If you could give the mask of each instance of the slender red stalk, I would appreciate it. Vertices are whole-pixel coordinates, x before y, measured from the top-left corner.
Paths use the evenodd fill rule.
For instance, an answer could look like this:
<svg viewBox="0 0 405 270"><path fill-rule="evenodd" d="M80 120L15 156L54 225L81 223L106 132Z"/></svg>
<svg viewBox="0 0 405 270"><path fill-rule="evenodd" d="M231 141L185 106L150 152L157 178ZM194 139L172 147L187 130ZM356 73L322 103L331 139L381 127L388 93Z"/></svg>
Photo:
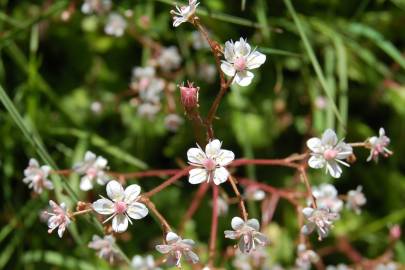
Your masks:
<svg viewBox="0 0 405 270"><path fill-rule="evenodd" d="M190 166L189 166L178 172L167 180L158 186L143 195L145 197L150 197L159 192L168 186L172 184L188 173L191 168Z"/></svg>
<svg viewBox="0 0 405 270"><path fill-rule="evenodd" d="M218 224L218 193L219 195L218 189L219 191L218 186L213 183L212 184L212 195L213 193L212 200L212 214L211 231L210 235L209 252L209 260L208 264L209 266L213 266L215 257L216 245L217 232Z"/></svg>

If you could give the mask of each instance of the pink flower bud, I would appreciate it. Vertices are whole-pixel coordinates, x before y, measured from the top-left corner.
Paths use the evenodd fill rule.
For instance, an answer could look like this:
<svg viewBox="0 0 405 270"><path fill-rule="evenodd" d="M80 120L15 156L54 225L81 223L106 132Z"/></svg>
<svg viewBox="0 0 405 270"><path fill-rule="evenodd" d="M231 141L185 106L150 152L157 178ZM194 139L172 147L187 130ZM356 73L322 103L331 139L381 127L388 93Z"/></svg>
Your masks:
<svg viewBox="0 0 405 270"><path fill-rule="evenodd" d="M182 86L178 86L180 87L181 97L181 101L183 105L186 109L190 109L198 106L198 95L199 87L195 87L194 88L193 83L188 82L188 86L184 86L184 83Z"/></svg>
<svg viewBox="0 0 405 270"><path fill-rule="evenodd" d="M390 228L390 235L393 240L396 240L400 238L401 236L401 227L397 224L395 225L394 226Z"/></svg>

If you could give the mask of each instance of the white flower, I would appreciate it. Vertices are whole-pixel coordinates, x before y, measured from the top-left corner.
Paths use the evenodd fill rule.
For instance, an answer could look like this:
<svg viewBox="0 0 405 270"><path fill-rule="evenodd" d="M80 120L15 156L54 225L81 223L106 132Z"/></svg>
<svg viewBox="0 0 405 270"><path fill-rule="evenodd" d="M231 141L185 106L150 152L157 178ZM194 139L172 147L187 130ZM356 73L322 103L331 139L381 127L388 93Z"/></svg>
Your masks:
<svg viewBox="0 0 405 270"><path fill-rule="evenodd" d="M46 212L46 213L49 217L48 222L47 220L48 226L49 228L48 233L52 233L54 229L58 228L58 234L60 238L64 235L63 234L67 227L70 223L71 222L67 211L65 203L61 203L60 205L56 204L54 201L50 200L49 202L50 208L51 206L50 212Z"/></svg>
<svg viewBox="0 0 405 270"><path fill-rule="evenodd" d="M170 113L172 114L169 114L165 117L164 122L165 126L169 131L176 132L180 126L181 126L184 121L183 118L178 115L174 113Z"/></svg>
<svg viewBox="0 0 405 270"><path fill-rule="evenodd" d="M170 254L169 261L173 262L176 266L181 268L181 263L180 261L182 256L184 256L186 260L194 264L199 261L198 255L193 252L192 249L195 244L193 240L189 239L183 239L173 232L169 232L166 236L166 240L167 244L159 245L155 247L157 251L163 254Z"/></svg>
<svg viewBox="0 0 405 270"><path fill-rule="evenodd" d="M213 180L216 185L218 185L226 181L230 173L223 167L227 165L233 161L235 157L232 151L220 149L222 144L219 140L215 139L207 144L205 148L205 153L197 143L198 148L190 148L187 153L188 159L189 164L199 168L190 169L189 176L189 182L192 184L199 184L206 181L208 182Z"/></svg>
<svg viewBox="0 0 405 270"><path fill-rule="evenodd" d="M105 215L110 215L110 217L105 220L104 223L112 219L112 227L115 232L123 232L127 230L128 222L132 224L131 219L142 219L148 214L148 210L144 204L138 202L141 189L138 185L134 184L129 186L124 190L122 186L119 182L112 180L106 186L107 195L111 200L104 198L100 199L93 203L93 209L100 214Z"/></svg>
<svg viewBox="0 0 405 270"><path fill-rule="evenodd" d="M23 179L23 183L28 184L28 187L33 189L38 194L42 193L43 189L47 189L49 190L53 189L53 185L52 183L48 178L49 173L51 169L51 167L50 166L44 165L40 167L38 162L36 159L32 158L29 160L29 164L28 167L24 170L24 174L25 178Z"/></svg>
<svg viewBox="0 0 405 270"><path fill-rule="evenodd" d="M316 199L317 204L319 208L328 208L332 211L337 213L341 211L343 207L343 201L339 199L337 190L336 189L333 185L329 184L321 184L320 186L316 187L313 188L313 195Z"/></svg>
<svg viewBox="0 0 405 270"><path fill-rule="evenodd" d="M103 13L109 10L110 10L112 5L111 0L84 0L84 2L81 7L81 11L85 14L86 14L99 13L97 14Z"/></svg>
<svg viewBox="0 0 405 270"><path fill-rule="evenodd" d="M148 255L144 257L143 257L139 255L135 255L132 259L131 263L131 267L135 270L161 270L161 268L155 266L155 262L152 255Z"/></svg>
<svg viewBox="0 0 405 270"><path fill-rule="evenodd" d="M147 102L145 103L139 104L137 112L140 117L145 118L149 120L153 120L157 113L160 111L161 107L159 104L154 104Z"/></svg>
<svg viewBox="0 0 405 270"><path fill-rule="evenodd" d="M253 250L248 254L240 252L240 250L237 250L232 264L236 269L243 270L252 270L256 269L265 270L269 270L270 268L268 267L269 261L269 255L264 248L260 248L253 251Z"/></svg>
<svg viewBox="0 0 405 270"><path fill-rule="evenodd" d="M106 24L104 29L105 33L112 36L119 37L123 35L125 30L127 26L127 23L124 18L120 14L116 13L110 13Z"/></svg>
<svg viewBox="0 0 405 270"><path fill-rule="evenodd" d="M385 135L385 131L384 128L380 128L379 131L379 137L375 136L372 137L368 139L368 143L369 142L371 146L369 158L368 156L367 161L371 161L372 159L376 162L378 161L378 157L381 153L384 157L389 157L387 156L392 155L392 151L391 151L386 147L388 146L390 142L390 138Z"/></svg>
<svg viewBox="0 0 405 270"><path fill-rule="evenodd" d="M249 186L245 189L244 196L247 200L261 201L266 197L266 193L262 190L254 186Z"/></svg>
<svg viewBox="0 0 405 270"><path fill-rule="evenodd" d="M381 263L375 266L374 270L394 270L399 269L395 263L393 262L390 262L386 263Z"/></svg>
<svg viewBox="0 0 405 270"><path fill-rule="evenodd" d="M194 16L196 9L199 4L200 3L196 1L198 0L189 0L189 5L187 6L182 6L180 7L176 5L177 12L176 10L171 10L170 14L174 15L173 18L173 25L174 27L178 27L181 23L189 21Z"/></svg>
<svg viewBox="0 0 405 270"><path fill-rule="evenodd" d="M225 44L225 49L224 56L226 61L222 60L221 69L226 75L231 77L235 76L233 83L234 82L241 86L248 86L251 82L254 76L249 70L255 69L259 67L264 63L266 59L265 55L255 50L252 51L250 45L241 37L240 40L233 43L233 41L227 41Z"/></svg>
<svg viewBox="0 0 405 270"><path fill-rule="evenodd" d="M345 159L351 155L353 151L351 146L343 142L343 140L339 141L334 131L328 128L323 134L321 139L316 137L309 139L307 143L308 148L312 151L311 156L308 162L309 166L316 169L322 168L326 167L326 172L329 172L332 177L337 178L341 177L342 170L339 163L348 167L351 165L343 161Z"/></svg>
<svg viewBox="0 0 405 270"><path fill-rule="evenodd" d="M107 261L111 264L121 259L120 253L118 251L115 247L115 239L113 235L107 235L102 238L97 235L93 235L92 241L88 243L88 247L97 251L98 251L98 256L103 259Z"/></svg>
<svg viewBox="0 0 405 270"><path fill-rule="evenodd" d="M266 245L268 241L266 236L260 232L260 225L257 219L250 219L245 222L244 220L239 217L234 217L231 222L231 226L234 230L228 230L224 231L225 238L234 239L239 239L239 248L242 253L249 253L252 251L256 250L257 246L262 246Z"/></svg>
<svg viewBox="0 0 405 270"><path fill-rule="evenodd" d="M311 267L311 263L315 263L319 260L319 256L312 250L307 249L305 245L304 244L300 244L297 248L297 257L295 263L298 268L302 270L309 270Z"/></svg>
<svg viewBox="0 0 405 270"><path fill-rule="evenodd" d="M333 225L333 221L339 219L339 214L332 212L328 209L322 208L318 208L316 209L309 207L303 209L304 216L307 220L307 224L304 225L301 229L301 233L308 235L316 229L318 233L318 239L321 240L327 236L329 232Z"/></svg>
<svg viewBox="0 0 405 270"><path fill-rule="evenodd" d="M160 100L160 96L165 86L165 82L161 79L156 77L155 74L156 72L154 67L147 66L149 67L135 67L132 72L131 87L138 90L140 97L143 102L158 103Z"/></svg>
<svg viewBox="0 0 405 270"><path fill-rule="evenodd" d="M105 158L101 156L96 156L92 151L86 151L83 161L78 163L74 165L73 169L79 174L83 175L81 179L80 186L80 190L87 191L93 188L93 184L96 180L96 182L101 185L105 185L109 179L105 172L106 167L108 162Z"/></svg>
<svg viewBox="0 0 405 270"><path fill-rule="evenodd" d="M355 211L355 213L359 214L361 213L361 209L360 207L366 204L367 200L363 192L362 191L362 186L358 186L356 190L350 190L347 194L347 202L346 204L347 208L348 208Z"/></svg>
<svg viewBox="0 0 405 270"><path fill-rule="evenodd" d="M159 55L156 60L161 69L166 72L179 68L181 63L182 59L178 51L177 47L173 46L169 46L171 47L163 48L161 51Z"/></svg>

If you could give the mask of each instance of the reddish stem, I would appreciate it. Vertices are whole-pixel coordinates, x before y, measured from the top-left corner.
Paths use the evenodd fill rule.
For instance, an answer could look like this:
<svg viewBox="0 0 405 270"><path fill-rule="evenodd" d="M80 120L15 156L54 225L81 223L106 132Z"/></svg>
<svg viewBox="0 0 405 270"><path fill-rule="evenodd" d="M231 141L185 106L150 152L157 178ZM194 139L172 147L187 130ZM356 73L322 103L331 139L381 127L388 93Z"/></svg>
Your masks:
<svg viewBox="0 0 405 270"><path fill-rule="evenodd" d="M145 197L150 197L159 192L168 186L172 184L188 173L191 168L191 166L189 166L185 168L178 172L167 180L158 186L143 195Z"/></svg>
<svg viewBox="0 0 405 270"><path fill-rule="evenodd" d="M215 257L216 245L217 232L218 224L218 196L219 192L218 191L218 187L216 184L212 183L212 190L213 194L212 199L212 216L211 231L210 235L209 252L209 260L208 264L209 266L213 266L214 261Z"/></svg>

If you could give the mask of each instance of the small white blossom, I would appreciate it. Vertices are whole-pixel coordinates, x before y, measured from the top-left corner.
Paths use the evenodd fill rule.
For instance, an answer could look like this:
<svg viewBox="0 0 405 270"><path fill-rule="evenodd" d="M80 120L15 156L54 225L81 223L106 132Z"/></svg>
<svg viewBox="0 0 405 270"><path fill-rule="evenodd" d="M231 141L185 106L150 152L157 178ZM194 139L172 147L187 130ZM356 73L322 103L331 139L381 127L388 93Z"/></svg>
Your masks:
<svg viewBox="0 0 405 270"><path fill-rule="evenodd" d="M165 126L169 131L176 132L181 125L182 125L184 121L183 118L178 115L179 114L171 113L173 114L169 114L165 117L164 122Z"/></svg>
<svg viewBox="0 0 405 270"><path fill-rule="evenodd" d="M188 159L189 164L196 167L189 172L189 182L192 184L199 184L203 182L208 182L213 180L216 185L218 185L226 181L229 175L228 170L224 166L228 165L233 161L235 157L233 152L228 150L221 149L221 143L218 139L214 139L207 144L205 148L205 153L197 143L198 148L190 148L187 153Z"/></svg>
<svg viewBox="0 0 405 270"><path fill-rule="evenodd" d="M317 187L313 187L313 195L316 199L317 204L319 208L329 208L332 212L336 212L337 213L341 211L343 207L343 201L338 197L338 193L336 189L333 185L329 184L321 184L321 185Z"/></svg>
<svg viewBox="0 0 405 270"><path fill-rule="evenodd" d="M344 162L343 160L349 157L353 152L352 147L342 141L338 141L336 134L332 129L328 129L323 133L322 138L315 137L308 140L307 143L308 148L312 151L311 156L308 162L309 166L316 169L322 168L326 167L326 172L329 172L331 176L335 178L339 178L342 174L342 170L338 163L350 167L348 163Z"/></svg>
<svg viewBox="0 0 405 270"><path fill-rule="evenodd" d="M45 213L49 216L49 218L47 222L49 228L48 233L52 233L57 227L58 229L58 234L60 238L64 235L63 234L67 227L70 223L71 222L67 211L65 203L62 203L59 205L54 202L55 201L49 200L50 210Z"/></svg>
<svg viewBox="0 0 405 270"><path fill-rule="evenodd" d="M127 230L128 222L132 224L131 219L142 219L148 214L148 210L144 204L138 202L141 190L140 186L135 184L128 186L125 190L119 182L112 180L107 184L106 188L107 194L110 199L102 198L93 203L93 209L100 214L105 215L111 215L102 223L104 223L112 219L112 227L115 232L123 232Z"/></svg>
<svg viewBox="0 0 405 270"><path fill-rule="evenodd" d="M316 228L318 235L318 239L321 240L327 236L329 232L333 225L333 221L339 219L339 214L332 212L328 209L322 208L318 208L316 209L309 207L303 209L303 213L305 218L306 218L307 222L301 229L301 233L308 235L312 233Z"/></svg>
<svg viewBox="0 0 405 270"><path fill-rule="evenodd" d="M102 238L97 235L93 235L92 240L93 241L89 242L88 247L97 251L98 251L98 256L103 259L107 261L111 264L120 260L121 258L120 254L114 245L115 245L115 241L116 241L113 235L107 235Z"/></svg>
<svg viewBox="0 0 405 270"><path fill-rule="evenodd" d="M387 156L392 155L392 151L391 151L386 147L388 146L390 142L390 138L385 135L385 131L384 128L380 128L379 131L379 137L375 136L372 137L368 139L368 143L369 142L371 146L369 158L368 156L367 161L371 161L373 159L376 163L378 160L378 158L380 154L384 156L385 157L389 157Z"/></svg>
<svg viewBox="0 0 405 270"><path fill-rule="evenodd" d="M250 45L241 37L240 40L235 42L231 41L227 41L225 44L225 49L224 56L226 61L222 60L221 69L226 75L231 77L235 76L233 82L241 86L248 86L251 82L254 76L254 74L248 70L250 70L258 68L264 63L266 59L265 55L255 50L252 51Z"/></svg>
<svg viewBox="0 0 405 270"><path fill-rule="evenodd" d="M245 222L244 220L239 217L234 217L231 222L231 226L234 230L228 230L224 231L225 238L234 239L239 239L239 248L242 253L249 253L252 251L256 250L257 246L261 247L267 244L268 241L266 236L260 232L260 225L257 219L250 219Z"/></svg>
<svg viewBox="0 0 405 270"><path fill-rule="evenodd" d="M181 259L183 255L186 260L194 264L199 261L198 255L193 252L192 249L195 244L193 240L189 239L183 239L179 236L173 232L169 232L166 236L166 244L156 246L157 251L163 254L169 254L169 261L174 263L176 266L181 268Z"/></svg>
<svg viewBox="0 0 405 270"><path fill-rule="evenodd" d="M262 270L268 270L272 269L268 267L269 263L269 256L265 249L264 248L260 248L250 252L249 254L243 253L238 250L237 251L236 253L232 264L236 269L241 270L255 270L253 269Z"/></svg>
<svg viewBox="0 0 405 270"><path fill-rule="evenodd" d="M335 266L329 265L326 267L326 270L351 270L353 269L344 264L339 264Z"/></svg>
<svg viewBox="0 0 405 270"><path fill-rule="evenodd" d="M153 120L158 112L159 112L161 108L160 104L154 104L147 102L139 105L138 108L137 112L140 117L145 118L149 120Z"/></svg>
<svg viewBox="0 0 405 270"><path fill-rule="evenodd" d="M149 67L135 67L132 72L131 86L139 92L140 97L143 102L158 103L160 100L160 95L164 89L165 83L163 79L157 78L155 74L156 72L154 67L147 66Z"/></svg>
<svg viewBox="0 0 405 270"><path fill-rule="evenodd" d="M53 186L52 182L48 179L49 173L51 171L51 167L47 165L44 165L40 167L38 162L36 159L32 158L29 161L29 163L28 167L24 170L24 174L25 178L23 179L23 183L28 184L28 187L33 189L38 194L42 193L43 189L53 190Z"/></svg>
<svg viewBox="0 0 405 270"><path fill-rule="evenodd" d="M163 48L161 51L159 55L156 60L159 66L162 70L166 72L179 68L181 63L182 59L178 51L177 47L173 46L169 46L171 47Z"/></svg>
<svg viewBox="0 0 405 270"><path fill-rule="evenodd" d="M93 101L90 106L91 111L95 114L100 114L103 110L103 104L99 101Z"/></svg>
<svg viewBox="0 0 405 270"><path fill-rule="evenodd" d="M362 186L359 186L355 189L357 190L350 190L347 194L347 200L346 204L347 208L352 210L359 214L361 213L361 206L365 205L367 201L367 200L363 192L362 191Z"/></svg>
<svg viewBox="0 0 405 270"><path fill-rule="evenodd" d="M302 270L307 270L311 269L311 263L315 263L319 260L319 256L312 250L307 249L304 243L297 246L297 254L296 263L295 261L296 267L297 267Z"/></svg>
<svg viewBox="0 0 405 270"><path fill-rule="evenodd" d="M173 17L173 27L177 27L182 23L186 22L193 18L194 15L197 7L200 3L196 1L198 0L189 0L189 5L180 7L176 5L176 10L171 10L170 14L174 15Z"/></svg>
<svg viewBox="0 0 405 270"><path fill-rule="evenodd" d="M132 259L131 263L131 267L135 270L161 270L161 268L157 267L156 268L155 262L152 255L148 255L144 257L143 257L139 255L135 255Z"/></svg>
<svg viewBox="0 0 405 270"><path fill-rule="evenodd" d="M390 262L386 263L381 263L375 266L374 270L394 270L399 269L395 263L393 262Z"/></svg>
<svg viewBox="0 0 405 270"><path fill-rule="evenodd" d="M252 186L248 186L245 190L244 195L244 197L248 200L260 201L264 199L266 197L266 193L262 190L256 187Z"/></svg>
<svg viewBox="0 0 405 270"><path fill-rule="evenodd" d="M104 30L106 34L117 37L121 37L123 35L125 30L127 26L127 23L123 16L117 13L110 13L106 24Z"/></svg>
<svg viewBox="0 0 405 270"><path fill-rule="evenodd" d="M84 160L78 163L73 166L74 171L75 171L81 175L83 175L81 179L80 186L80 190L87 191L93 188L93 183L96 182L101 185L105 185L109 180L108 176L105 171L108 162L105 158L101 156L96 156L92 151L86 151L84 158Z"/></svg>
<svg viewBox="0 0 405 270"><path fill-rule="evenodd" d="M105 12L111 9L112 4L111 0L84 0L84 2L81 7L81 11L85 14L89 14L96 13L100 14Z"/></svg>

